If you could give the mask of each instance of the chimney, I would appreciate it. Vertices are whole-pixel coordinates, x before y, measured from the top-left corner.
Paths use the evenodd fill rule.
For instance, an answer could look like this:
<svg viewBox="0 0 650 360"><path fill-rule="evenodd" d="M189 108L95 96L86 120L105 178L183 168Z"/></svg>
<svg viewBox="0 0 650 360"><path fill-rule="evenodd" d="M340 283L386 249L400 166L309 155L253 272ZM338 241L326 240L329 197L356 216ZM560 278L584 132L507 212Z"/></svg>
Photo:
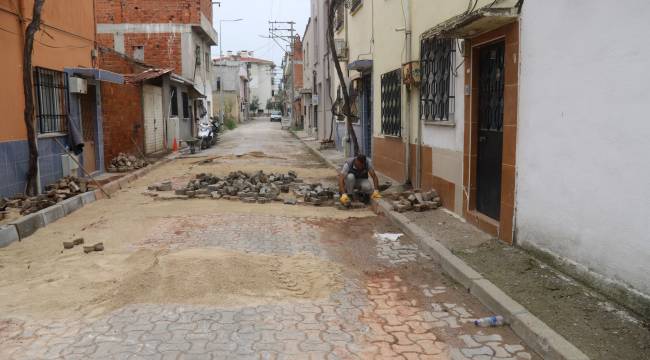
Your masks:
<svg viewBox="0 0 650 360"><path fill-rule="evenodd" d="M249 51L248 53L250 57L254 57L254 51Z"/></svg>
<svg viewBox="0 0 650 360"><path fill-rule="evenodd" d="M247 50L241 50L239 53L240 56L243 57L249 57L249 54Z"/></svg>
<svg viewBox="0 0 650 360"><path fill-rule="evenodd" d="M227 55L228 57L232 57L233 55L233 51L229 51L231 50L227 51Z"/></svg>

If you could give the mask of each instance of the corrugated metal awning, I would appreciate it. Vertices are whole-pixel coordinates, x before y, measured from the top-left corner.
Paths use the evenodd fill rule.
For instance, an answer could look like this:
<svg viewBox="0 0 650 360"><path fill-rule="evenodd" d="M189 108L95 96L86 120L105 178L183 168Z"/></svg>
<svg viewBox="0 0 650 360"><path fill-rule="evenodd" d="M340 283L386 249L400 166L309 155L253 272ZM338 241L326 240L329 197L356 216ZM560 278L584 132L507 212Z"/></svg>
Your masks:
<svg viewBox="0 0 650 360"><path fill-rule="evenodd" d="M519 7L520 1L516 0L501 0L471 12L458 15L432 28L421 35L421 38L441 37L452 38L470 38L475 37L503 26L516 21L519 15Z"/></svg>
<svg viewBox="0 0 650 360"><path fill-rule="evenodd" d="M355 70L361 72L368 71L372 69L373 64L373 60L369 60L365 59L363 60L357 60L352 62L348 64L348 69L351 70Z"/></svg>
<svg viewBox="0 0 650 360"><path fill-rule="evenodd" d="M141 82L148 80L154 79L167 74L171 73L174 69L149 69L145 71L138 74L126 75L126 82L131 84Z"/></svg>
<svg viewBox="0 0 650 360"><path fill-rule="evenodd" d="M100 69L96 68L66 68L64 69L68 74L81 77L95 80L120 84L124 84L124 78L122 75L105 70Z"/></svg>

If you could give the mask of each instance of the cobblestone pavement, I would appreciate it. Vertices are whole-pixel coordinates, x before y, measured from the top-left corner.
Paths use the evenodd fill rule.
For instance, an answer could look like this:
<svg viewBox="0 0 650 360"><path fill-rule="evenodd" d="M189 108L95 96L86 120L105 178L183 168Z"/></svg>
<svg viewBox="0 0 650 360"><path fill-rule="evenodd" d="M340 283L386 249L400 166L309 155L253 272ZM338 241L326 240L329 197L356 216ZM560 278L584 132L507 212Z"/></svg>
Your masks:
<svg viewBox="0 0 650 360"><path fill-rule="evenodd" d="M474 318L490 315L477 301L444 276L428 255L406 236L394 235L397 231L382 217L352 219L295 218L281 214L259 214L219 212L200 216L168 216L161 218L144 239L134 239L131 249L164 249L171 252L191 248L221 248L233 251L273 255L292 255L305 253L337 263L343 268L343 287L325 298L313 300L293 299L225 307L178 304L130 304L100 317L48 320L27 320L0 314L0 359L368 359L452 359L456 360L537 359L507 327L483 329L473 326ZM291 141L289 135L272 128L275 124L260 122L243 127L240 131L266 129L266 143ZM226 138L228 150L235 147ZM214 201L226 207L227 201ZM263 148L269 154L273 148Z"/></svg>

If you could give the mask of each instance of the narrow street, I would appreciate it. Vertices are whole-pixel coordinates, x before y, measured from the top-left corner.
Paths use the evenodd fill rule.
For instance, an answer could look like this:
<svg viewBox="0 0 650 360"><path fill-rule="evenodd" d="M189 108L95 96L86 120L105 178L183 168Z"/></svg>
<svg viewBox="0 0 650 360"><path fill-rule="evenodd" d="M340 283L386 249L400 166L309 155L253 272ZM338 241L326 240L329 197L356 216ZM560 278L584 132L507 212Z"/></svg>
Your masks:
<svg viewBox="0 0 650 360"><path fill-rule="evenodd" d="M96 202L0 252L0 359L351 359L537 359L507 327L481 329L472 324L472 319L490 315L481 304L444 275L427 254L404 235L397 239L379 234L399 233L398 229L369 209L342 211L332 207L274 204L245 204L239 201L203 199L162 200L143 194L151 183L171 179L176 189L184 186L196 173L211 173L222 177L233 171L295 172L308 183L334 184L336 173L311 154L290 132L281 130L279 124L262 117L225 134L216 147L192 156L184 156L156 169L111 198ZM60 243L83 237L88 244L103 242L106 251L84 254L80 247L63 251Z"/></svg>

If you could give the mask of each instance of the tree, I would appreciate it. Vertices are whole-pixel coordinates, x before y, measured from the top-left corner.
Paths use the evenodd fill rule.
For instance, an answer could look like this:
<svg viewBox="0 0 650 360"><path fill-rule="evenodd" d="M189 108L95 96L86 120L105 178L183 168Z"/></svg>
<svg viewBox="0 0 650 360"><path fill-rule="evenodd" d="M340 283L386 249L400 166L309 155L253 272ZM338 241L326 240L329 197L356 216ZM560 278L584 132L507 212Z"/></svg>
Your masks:
<svg viewBox="0 0 650 360"><path fill-rule="evenodd" d="M328 42L331 54L339 80L343 96L343 101L342 114L346 119L348 133L353 144L353 149L355 157L360 152L357 138L351 121L357 117L351 112L351 102L349 93L341 67L340 63L338 59L338 54L336 48L334 36L334 26L336 15L336 10L344 0L331 0L328 12L328 29L327 27Z"/></svg>
<svg viewBox="0 0 650 360"><path fill-rule="evenodd" d="M23 62L23 87L25 103L24 114L24 121L27 129L27 133L29 153L29 164L26 182L25 193L29 195L36 195L39 190L37 187L37 175L38 153L36 142L36 135L34 113L34 107L32 71L32 58L34 38L35 34L39 31L41 22L41 16L42 10L45 0L35 0L33 6L33 13L32 20L25 31Z"/></svg>
<svg viewBox="0 0 650 360"><path fill-rule="evenodd" d="M250 106L250 111L256 113L257 111L260 107L260 101L258 97L256 95L252 100Z"/></svg>

